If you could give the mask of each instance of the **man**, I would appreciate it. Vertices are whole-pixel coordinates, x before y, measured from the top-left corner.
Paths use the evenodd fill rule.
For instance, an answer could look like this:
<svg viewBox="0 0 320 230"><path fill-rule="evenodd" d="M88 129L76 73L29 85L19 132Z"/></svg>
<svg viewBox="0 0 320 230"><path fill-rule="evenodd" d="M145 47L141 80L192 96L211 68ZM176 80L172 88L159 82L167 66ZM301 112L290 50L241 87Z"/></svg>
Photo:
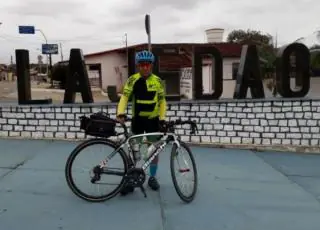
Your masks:
<svg viewBox="0 0 320 230"><path fill-rule="evenodd" d="M139 72L129 77L125 84L122 95L117 108L117 120L124 123L123 117L129 98L132 98L132 115L131 130L133 134L140 134L154 132L158 132L160 127L164 124L166 112L166 107L165 92L162 81L159 77L152 73L153 64L155 59L153 54L149 51L144 50L136 54L136 59L135 59ZM149 187L154 190L158 190L160 187L156 178L156 174L158 166L158 156L150 163L150 176L148 182ZM123 195L134 191L134 188L127 186L120 193ZM151 136L147 139L152 142L155 141L156 136Z"/></svg>

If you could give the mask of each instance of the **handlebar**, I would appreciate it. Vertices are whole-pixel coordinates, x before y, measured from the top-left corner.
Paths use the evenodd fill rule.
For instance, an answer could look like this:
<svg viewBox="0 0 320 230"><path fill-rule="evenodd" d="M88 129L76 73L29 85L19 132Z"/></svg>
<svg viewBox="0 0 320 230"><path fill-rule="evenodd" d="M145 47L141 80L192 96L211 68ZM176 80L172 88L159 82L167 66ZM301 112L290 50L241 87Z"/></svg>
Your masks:
<svg viewBox="0 0 320 230"><path fill-rule="evenodd" d="M122 115L121 114L121 118L125 119L124 120L124 123L122 123L116 119L113 119L115 123L119 123L122 127L124 130L124 132L117 135L119 135L124 134L127 138L128 136L128 129L125 123L126 122L130 121L133 119L126 117L128 116Z"/></svg>
<svg viewBox="0 0 320 230"><path fill-rule="evenodd" d="M171 121L165 122L166 128L167 126L169 130L173 128L174 128L174 126L178 125L182 125L187 124L191 125L191 130L190 134L195 134L198 130L196 123L196 121L188 120L182 121L184 120L178 119L174 121Z"/></svg>
<svg viewBox="0 0 320 230"><path fill-rule="evenodd" d="M190 134L194 134L199 131L196 123L196 121L188 120L184 120L178 119L174 121L165 121L164 124L164 130L160 130L164 132L172 131L173 132L174 130L174 126L178 125L182 125L187 124L191 125L191 130ZM124 119L124 123L119 122L117 119L114 119L115 122L120 124L124 130L124 134L127 136L128 134L127 127L125 123L126 122L130 121L133 119L126 117L128 116L122 115L120 116Z"/></svg>
<svg viewBox="0 0 320 230"><path fill-rule="evenodd" d="M187 124L191 125L191 130L190 135L195 134L198 130L196 123L196 121L188 120L184 120L178 119L174 121L168 121L160 122L159 125L159 132L167 133L168 132L174 133L174 126ZM95 119L106 119L114 123L119 123L125 131L121 133L117 133L116 136L118 136L124 134L127 138L129 135L128 129L126 125L126 122L133 120L125 115L118 116L125 122L121 122L120 119L114 119L108 116L106 113L102 112L98 112L90 116L91 117L96 117L91 119ZM83 117L80 117L81 121L80 126L81 129L85 129L87 119L90 119L85 116L81 116Z"/></svg>

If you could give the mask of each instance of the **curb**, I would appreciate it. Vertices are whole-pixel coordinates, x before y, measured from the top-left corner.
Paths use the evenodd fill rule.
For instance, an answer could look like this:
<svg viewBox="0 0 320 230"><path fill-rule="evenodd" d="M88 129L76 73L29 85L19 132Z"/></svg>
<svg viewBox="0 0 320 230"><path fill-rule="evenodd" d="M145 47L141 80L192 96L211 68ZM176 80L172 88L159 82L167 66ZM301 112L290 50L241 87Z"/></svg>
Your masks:
<svg viewBox="0 0 320 230"><path fill-rule="evenodd" d="M233 149L250 150L260 152L266 151L285 152L289 152L303 154L320 154L320 147L310 146L304 146L298 145L300 146L286 145L265 145L245 144L227 144L209 143L203 143L185 142L187 143L191 146L197 147L218 148Z"/></svg>
<svg viewBox="0 0 320 230"><path fill-rule="evenodd" d="M63 93L66 91L63 89L54 89L38 88L31 88L31 91L38 92L44 92L59 93ZM103 91L99 88L91 88L92 93L93 92L96 92Z"/></svg>
<svg viewBox="0 0 320 230"><path fill-rule="evenodd" d="M320 147L310 146L304 146L282 145L267 145L245 144L230 144L208 143L204 143L184 142L186 143L190 146L196 147L219 148L231 149L248 150L259 152L271 151L278 152L288 152L302 154L320 154ZM0 137L0 139L5 140L11 140L9 139L17 140L38 140L49 141L53 142L56 141L75 142L79 142L89 139L87 138L68 139L64 138L28 138L19 136L17 137L11 136L13 137ZM119 138L107 138L113 140L117 139Z"/></svg>

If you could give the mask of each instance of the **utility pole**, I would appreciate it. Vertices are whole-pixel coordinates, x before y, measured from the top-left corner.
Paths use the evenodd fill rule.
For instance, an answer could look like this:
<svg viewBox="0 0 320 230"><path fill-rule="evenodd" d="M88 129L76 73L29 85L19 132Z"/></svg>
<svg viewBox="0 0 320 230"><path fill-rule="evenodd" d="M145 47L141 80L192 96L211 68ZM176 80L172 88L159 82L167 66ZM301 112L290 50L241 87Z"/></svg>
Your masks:
<svg viewBox="0 0 320 230"><path fill-rule="evenodd" d="M61 42L59 43L60 47L60 51L61 57L61 61L63 61L63 54L62 47L62 43Z"/></svg>
<svg viewBox="0 0 320 230"><path fill-rule="evenodd" d="M150 19L150 15L146 14L148 15L145 15L145 29L148 36L148 49L150 52L152 48L151 47L151 34Z"/></svg>
<svg viewBox="0 0 320 230"><path fill-rule="evenodd" d="M49 76L49 71L51 71L52 60L51 55L51 54L47 55L46 54L47 60L47 64L46 68L47 76ZM36 29L36 31L39 31L41 33L45 40L46 44L48 44L48 42L47 38L41 29ZM49 58L49 64L48 61L48 56ZM51 83L53 86L52 80Z"/></svg>
<svg viewBox="0 0 320 230"><path fill-rule="evenodd" d="M10 65L9 70L12 74L13 70L13 57L11 54L10 61ZM13 82L13 75L11 79Z"/></svg>
<svg viewBox="0 0 320 230"><path fill-rule="evenodd" d="M125 40L126 52L126 56L127 68L128 66L128 48L127 37L127 33L125 33Z"/></svg>
<svg viewBox="0 0 320 230"><path fill-rule="evenodd" d="M126 64L127 74L126 78L130 77L129 76L129 60L128 53L129 55L128 50L128 37L126 32L125 34L125 39L126 53ZM121 84L123 83L121 78Z"/></svg>
<svg viewBox="0 0 320 230"><path fill-rule="evenodd" d="M277 50L278 46L278 31L276 31L276 36L275 47Z"/></svg>

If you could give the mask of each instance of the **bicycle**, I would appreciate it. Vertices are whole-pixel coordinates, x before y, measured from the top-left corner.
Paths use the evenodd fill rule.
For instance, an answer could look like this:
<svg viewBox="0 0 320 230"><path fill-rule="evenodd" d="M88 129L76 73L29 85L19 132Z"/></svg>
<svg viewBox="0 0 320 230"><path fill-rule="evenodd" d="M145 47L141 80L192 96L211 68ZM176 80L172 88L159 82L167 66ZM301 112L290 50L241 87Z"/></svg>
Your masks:
<svg viewBox="0 0 320 230"><path fill-rule="evenodd" d="M165 130L161 132L147 133L135 135L128 133L126 124L122 124L106 115L102 113L95 113L89 118L85 116L80 117L80 129L84 130L86 134L93 135L94 138L86 140L77 146L71 153L67 160L65 168L65 174L68 186L76 196L90 202L100 202L108 200L116 196L127 183L140 188L145 198L147 195L143 185L146 179L146 175L145 171L156 156L160 154L169 143L173 144L170 157L170 170L175 190L182 201L188 203L194 200L197 191L198 183L198 175L195 160L191 151L187 144L181 140L179 136L174 133L176 125L190 124L192 130L190 134L194 134L197 130L197 126L195 122L190 120L184 121L180 120L165 122ZM84 193L75 185L71 171L74 159L83 149L96 144L101 144L106 145L114 149L107 157L98 164L93 167L92 172L91 183L97 183L101 178L102 174L118 175L122 177L120 184L111 192L100 196L94 196ZM178 185L177 179L174 173L174 157L178 156L177 151L181 147L185 149L190 157L192 166L194 170L194 184L192 193L188 196L184 195ZM155 135L159 137L157 141L153 143L154 149L143 163L141 167L136 167L135 153L132 148L130 141L135 138L150 136ZM119 154L124 164L124 172L122 173L106 169L108 161L113 158L116 154ZM107 138L113 136L119 136L124 135L123 139L119 141L114 141ZM125 132L116 133L115 124L120 124ZM181 169L178 171L182 173L190 171L189 169ZM128 147L128 152L124 151L124 147ZM126 118L126 123L132 119Z"/></svg>

